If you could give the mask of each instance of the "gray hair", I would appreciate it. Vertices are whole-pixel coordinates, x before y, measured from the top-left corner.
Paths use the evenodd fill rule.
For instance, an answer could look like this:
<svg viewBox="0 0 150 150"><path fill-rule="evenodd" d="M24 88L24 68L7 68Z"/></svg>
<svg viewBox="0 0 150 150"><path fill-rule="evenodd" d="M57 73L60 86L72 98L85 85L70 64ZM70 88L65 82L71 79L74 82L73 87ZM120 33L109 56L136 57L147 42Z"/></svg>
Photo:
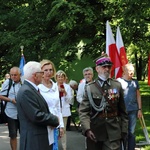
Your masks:
<svg viewBox="0 0 150 150"><path fill-rule="evenodd" d="M78 83L74 80L70 80L69 85L71 86L78 85Z"/></svg>
<svg viewBox="0 0 150 150"><path fill-rule="evenodd" d="M11 73L12 70L16 70L20 75L21 73L20 68L15 66L11 68L10 71Z"/></svg>
<svg viewBox="0 0 150 150"><path fill-rule="evenodd" d="M37 72L41 72L41 64L38 62L34 61L30 61L26 64L25 65L23 69L24 73L24 77L25 79L29 79L31 77L33 76L31 75Z"/></svg>
<svg viewBox="0 0 150 150"><path fill-rule="evenodd" d="M91 71L92 75L93 73L93 69L91 67L87 67L83 69L83 74L87 71Z"/></svg>

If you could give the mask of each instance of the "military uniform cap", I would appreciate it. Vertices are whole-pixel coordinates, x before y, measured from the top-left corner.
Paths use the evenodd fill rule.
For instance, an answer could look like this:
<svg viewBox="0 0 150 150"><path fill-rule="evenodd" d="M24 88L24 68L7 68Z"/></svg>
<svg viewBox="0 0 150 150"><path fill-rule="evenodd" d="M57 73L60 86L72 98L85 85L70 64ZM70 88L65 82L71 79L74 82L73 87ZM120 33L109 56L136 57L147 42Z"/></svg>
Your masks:
<svg viewBox="0 0 150 150"><path fill-rule="evenodd" d="M96 64L97 67L98 65L101 66L112 66L113 63L112 62L109 56L105 53L102 54L102 55L94 60Z"/></svg>

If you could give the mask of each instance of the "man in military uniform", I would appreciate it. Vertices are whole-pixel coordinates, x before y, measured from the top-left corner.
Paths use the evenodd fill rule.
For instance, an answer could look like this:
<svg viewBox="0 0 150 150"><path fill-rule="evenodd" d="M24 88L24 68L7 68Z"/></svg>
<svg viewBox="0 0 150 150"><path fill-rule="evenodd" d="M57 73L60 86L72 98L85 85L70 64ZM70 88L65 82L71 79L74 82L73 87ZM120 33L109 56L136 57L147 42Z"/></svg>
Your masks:
<svg viewBox="0 0 150 150"><path fill-rule="evenodd" d="M111 70L112 64L113 66L111 59L105 54L104 53L101 57L96 60L96 70L98 74L98 78L92 82L86 85L84 97L79 109L79 115L83 132L83 133L87 138L87 150L120 150L121 145L120 142L127 134L128 121L123 98L123 91L119 82L113 79L109 78Z"/></svg>

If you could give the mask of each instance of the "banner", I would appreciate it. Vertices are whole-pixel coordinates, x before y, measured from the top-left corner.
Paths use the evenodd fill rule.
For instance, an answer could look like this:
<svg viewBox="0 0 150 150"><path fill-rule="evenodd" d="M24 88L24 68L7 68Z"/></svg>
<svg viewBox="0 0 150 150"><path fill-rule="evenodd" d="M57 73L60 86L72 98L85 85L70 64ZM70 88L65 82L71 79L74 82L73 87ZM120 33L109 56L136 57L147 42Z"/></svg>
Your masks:
<svg viewBox="0 0 150 150"><path fill-rule="evenodd" d="M119 26L118 28L117 26L116 40L116 44L117 48L120 58L121 63L121 67L116 68L115 71L115 78L116 78L122 77L123 69L122 71L122 66L126 65L128 62L127 56L126 55L125 48L123 42L122 36L120 30Z"/></svg>
<svg viewBox="0 0 150 150"><path fill-rule="evenodd" d="M23 53L20 60L20 64L19 67L21 72L21 76L23 76L24 75L23 68L25 64L25 59Z"/></svg>
<svg viewBox="0 0 150 150"><path fill-rule="evenodd" d="M108 21L107 20L106 27L106 52L111 59L111 60L113 63L111 74L111 77L115 76L114 75L115 68L121 67L121 64L118 52L114 38L112 32L111 28Z"/></svg>

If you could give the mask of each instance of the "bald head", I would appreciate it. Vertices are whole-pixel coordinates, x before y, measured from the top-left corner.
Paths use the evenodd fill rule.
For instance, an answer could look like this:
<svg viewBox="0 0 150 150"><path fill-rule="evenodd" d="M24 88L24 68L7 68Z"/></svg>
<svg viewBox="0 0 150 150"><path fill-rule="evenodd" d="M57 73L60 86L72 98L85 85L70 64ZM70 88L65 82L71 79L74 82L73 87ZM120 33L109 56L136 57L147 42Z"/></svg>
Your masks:
<svg viewBox="0 0 150 150"><path fill-rule="evenodd" d="M123 78L125 78L127 80L133 79L132 78L134 75L134 68L133 64L126 64L123 68Z"/></svg>
<svg viewBox="0 0 150 150"><path fill-rule="evenodd" d="M19 68L17 67L12 67L10 70L10 76L13 81L17 83L20 82L20 75L21 73Z"/></svg>

